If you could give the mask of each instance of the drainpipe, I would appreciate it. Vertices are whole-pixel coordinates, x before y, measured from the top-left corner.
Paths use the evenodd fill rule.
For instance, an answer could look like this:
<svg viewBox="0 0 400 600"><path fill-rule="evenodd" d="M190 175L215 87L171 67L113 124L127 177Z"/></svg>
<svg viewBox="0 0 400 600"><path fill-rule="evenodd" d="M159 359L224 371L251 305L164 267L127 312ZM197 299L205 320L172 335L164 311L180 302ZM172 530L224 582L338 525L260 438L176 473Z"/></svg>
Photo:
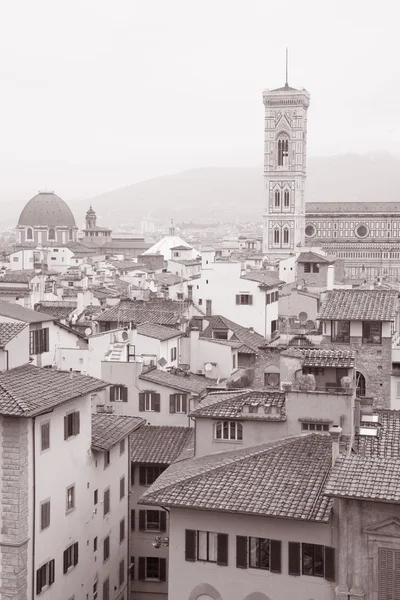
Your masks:
<svg viewBox="0 0 400 600"><path fill-rule="evenodd" d="M9 368L9 351L6 349L4 349L4 351L6 354L6 369L8 372Z"/></svg>
<svg viewBox="0 0 400 600"><path fill-rule="evenodd" d="M36 454L35 447L36 443L35 438L35 431L36 419L34 416L32 419L32 453L33 457L32 464L32 469L33 487L32 492L33 496L32 500L33 510L32 537L32 600L35 600L35 539L36 517Z"/></svg>

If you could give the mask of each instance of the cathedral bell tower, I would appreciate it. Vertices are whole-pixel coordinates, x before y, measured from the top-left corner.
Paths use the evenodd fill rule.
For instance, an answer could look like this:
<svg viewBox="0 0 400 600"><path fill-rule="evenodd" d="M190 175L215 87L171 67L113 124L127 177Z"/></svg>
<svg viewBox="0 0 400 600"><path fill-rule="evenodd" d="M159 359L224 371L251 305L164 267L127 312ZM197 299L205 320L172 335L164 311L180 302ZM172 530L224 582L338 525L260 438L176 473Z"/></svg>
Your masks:
<svg viewBox="0 0 400 600"><path fill-rule="evenodd" d="M307 123L307 111L311 97L305 89L300 90L290 87L286 81L285 86L277 89L263 91L263 101L265 108L264 147L264 183L266 207L263 219L264 223L263 236L263 252L273 258L283 258L294 252L295 247L305 245L305 198Z"/></svg>

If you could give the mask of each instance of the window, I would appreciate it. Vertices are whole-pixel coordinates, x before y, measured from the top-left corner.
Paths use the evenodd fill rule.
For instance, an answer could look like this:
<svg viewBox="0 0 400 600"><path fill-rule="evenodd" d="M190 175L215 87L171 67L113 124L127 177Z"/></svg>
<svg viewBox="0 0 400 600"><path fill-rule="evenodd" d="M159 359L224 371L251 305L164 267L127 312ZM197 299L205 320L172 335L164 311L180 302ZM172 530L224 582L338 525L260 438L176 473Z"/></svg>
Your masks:
<svg viewBox="0 0 400 600"><path fill-rule="evenodd" d="M48 231L48 239L51 240L55 240L55 230L54 228L50 228Z"/></svg>
<svg viewBox="0 0 400 600"><path fill-rule="evenodd" d="M130 559L130 564L129 568L130 578L131 581L134 581L135 571L135 561L134 557L131 556Z"/></svg>
<svg viewBox="0 0 400 600"><path fill-rule="evenodd" d="M147 412L153 411L156 412L160 412L160 394L152 391L143 392L139 393L139 411L142 412L146 411Z"/></svg>
<svg viewBox="0 0 400 600"><path fill-rule="evenodd" d="M134 485L135 473L135 463L131 462L130 471L130 483L132 487Z"/></svg>
<svg viewBox="0 0 400 600"><path fill-rule="evenodd" d="M98 546L98 537L96 536L93 541L93 552L97 552Z"/></svg>
<svg viewBox="0 0 400 600"><path fill-rule="evenodd" d="M68 547L63 554L63 573L66 574L70 569L78 564L78 541Z"/></svg>
<svg viewBox="0 0 400 600"><path fill-rule="evenodd" d="M237 536L236 541L236 566L239 568L254 568L270 570L272 572L281 573L281 542L278 540L273 540L262 538Z"/></svg>
<svg viewBox="0 0 400 600"><path fill-rule="evenodd" d="M102 600L110 600L110 597L109 593L110 589L109 583L109 579L107 578L103 583L103 595Z"/></svg>
<svg viewBox="0 0 400 600"><path fill-rule="evenodd" d="M277 163L278 161L278 166L287 166L288 164L289 148L288 144L288 140L286 136L282 137L278 140L278 157Z"/></svg>
<svg viewBox="0 0 400 600"><path fill-rule="evenodd" d="M125 538L125 518L123 518L120 522L120 535L119 539L121 544L124 540Z"/></svg>
<svg viewBox="0 0 400 600"><path fill-rule="evenodd" d="M301 544L297 542L289 542L289 575L308 575L327 579L330 581L335 581L335 553L334 548L311 544Z"/></svg>
<svg viewBox="0 0 400 600"><path fill-rule="evenodd" d="M281 373L272 371L270 372L264 372L264 386L267 387L278 387L280 383L280 374Z"/></svg>
<svg viewBox="0 0 400 600"><path fill-rule="evenodd" d="M273 236L274 244L279 244L280 242L280 232L278 228L275 228L274 231Z"/></svg>
<svg viewBox="0 0 400 600"><path fill-rule="evenodd" d="M187 412L187 395L185 394L171 394L170 397L170 413L179 413L186 414Z"/></svg>
<svg viewBox="0 0 400 600"><path fill-rule="evenodd" d="M41 511L40 526L41 531L49 527L50 523L50 500L46 500L42 502L40 507Z"/></svg>
<svg viewBox="0 0 400 600"><path fill-rule="evenodd" d="M141 465L139 469L139 481L140 485L148 486L152 484L167 467L165 466L145 466Z"/></svg>
<svg viewBox="0 0 400 600"><path fill-rule="evenodd" d="M162 558L154 557L139 557L139 580L166 581L166 559Z"/></svg>
<svg viewBox="0 0 400 600"><path fill-rule="evenodd" d="M219 331L213 330L212 335L213 339L220 339L227 340L228 338L228 331Z"/></svg>
<svg viewBox="0 0 400 600"><path fill-rule="evenodd" d="M120 478L120 500L124 498L125 494L125 476L124 476Z"/></svg>
<svg viewBox="0 0 400 600"><path fill-rule="evenodd" d="M206 316L211 316L212 314L212 300L208 299L206 301Z"/></svg>
<svg viewBox="0 0 400 600"><path fill-rule="evenodd" d="M64 439L68 439L70 437L78 435L80 431L80 415L79 411L75 411L66 415L64 418Z"/></svg>
<svg viewBox="0 0 400 600"><path fill-rule="evenodd" d="M38 329L30 332L30 355L38 355L49 351L49 328L45 328L41 329Z"/></svg>
<svg viewBox="0 0 400 600"><path fill-rule="evenodd" d="M107 561L110 555L110 537L108 536L104 538L103 543L103 562Z"/></svg>
<svg viewBox="0 0 400 600"><path fill-rule="evenodd" d="M75 488L73 484L72 486L71 486L67 488L66 499L66 512L70 511L75 508Z"/></svg>
<svg viewBox="0 0 400 600"><path fill-rule="evenodd" d="M283 234L283 243L285 244L289 244L289 229L285 228L284 227Z"/></svg>
<svg viewBox="0 0 400 600"><path fill-rule="evenodd" d="M362 324L362 338L363 344L382 344L382 322L376 321L364 321Z"/></svg>
<svg viewBox="0 0 400 600"><path fill-rule="evenodd" d="M96 580L93 585L93 600L97 600L98 596L98 584Z"/></svg>
<svg viewBox="0 0 400 600"><path fill-rule="evenodd" d="M125 580L125 561L126 560L122 559L119 564L119 586L122 586Z"/></svg>
<svg viewBox="0 0 400 600"><path fill-rule="evenodd" d="M55 561L54 559L42 565L37 571L36 574L36 593L39 594L46 588L54 583L55 579Z"/></svg>
<svg viewBox="0 0 400 600"><path fill-rule="evenodd" d="M139 531L149 531L166 532L166 512L157 510L139 510Z"/></svg>
<svg viewBox="0 0 400 600"><path fill-rule="evenodd" d="M242 441L243 437L243 428L241 423L234 421L218 421L215 426L215 439L222 440L238 441Z"/></svg>
<svg viewBox="0 0 400 600"><path fill-rule="evenodd" d="M320 423L302 422L301 425L301 430L304 431L329 431L329 424L325 423Z"/></svg>
<svg viewBox="0 0 400 600"><path fill-rule="evenodd" d="M41 452L50 448L50 422L46 422L41 424Z"/></svg>
<svg viewBox="0 0 400 600"><path fill-rule="evenodd" d="M98 489L96 489L95 491L94 489L93 502L94 500L94 505L97 505L98 501Z"/></svg>
<svg viewBox="0 0 400 600"><path fill-rule="evenodd" d="M289 208L290 204L290 197L289 192L290 191L286 190L284 192L284 208Z"/></svg>
<svg viewBox="0 0 400 600"><path fill-rule="evenodd" d="M13 257L13 262L18 262L19 261L19 257L17 256L18 257Z"/></svg>
<svg viewBox="0 0 400 600"><path fill-rule="evenodd" d="M196 561L215 562L220 565L224 566L228 566L228 536L227 534L204 531L186 530L185 533L185 560L190 561Z"/></svg>
<svg viewBox="0 0 400 600"><path fill-rule="evenodd" d="M175 361L177 357L177 349L176 347L172 347L170 351L171 358L171 362Z"/></svg>
<svg viewBox="0 0 400 600"><path fill-rule="evenodd" d="M237 295L236 296L236 305L252 305L253 303L253 296L249 294L239 294Z"/></svg>
<svg viewBox="0 0 400 600"><path fill-rule="evenodd" d="M397 550L386 548L378 548L378 562L379 600L390 600L398 597L397 592L400 588L400 552Z"/></svg>
<svg viewBox="0 0 400 600"><path fill-rule="evenodd" d="M103 500L103 514L104 516L108 514L110 511L110 489L108 488L104 491Z"/></svg>
<svg viewBox="0 0 400 600"><path fill-rule="evenodd" d="M271 334L273 334L276 330L277 332L277 320L271 320Z"/></svg>
<svg viewBox="0 0 400 600"><path fill-rule="evenodd" d="M74 287L74 285L73 281L69 281L68 284L69 287Z"/></svg>
<svg viewBox="0 0 400 600"><path fill-rule="evenodd" d="M280 191L278 190L276 190L274 196L274 200L275 208L279 208L280 206Z"/></svg>
<svg viewBox="0 0 400 600"><path fill-rule="evenodd" d="M331 341L343 344L348 344L350 341L350 321L332 321L331 324L332 329L331 330Z"/></svg>
<svg viewBox="0 0 400 600"><path fill-rule="evenodd" d="M232 369L235 370L236 368L236 356L235 352L232 356Z"/></svg>
<svg viewBox="0 0 400 600"><path fill-rule="evenodd" d="M182 292L179 293L178 291L177 296L177 300L183 300L184 298L184 296Z"/></svg>
<svg viewBox="0 0 400 600"><path fill-rule="evenodd" d="M32 240L33 238L33 232L31 228L28 228L26 231L26 236L27 240Z"/></svg>
<svg viewBox="0 0 400 600"><path fill-rule="evenodd" d="M112 385L114 386L110 386L110 402L127 402L128 400L128 389L126 386L122 385Z"/></svg>
<svg viewBox="0 0 400 600"><path fill-rule="evenodd" d="M107 468L109 466L110 462L110 451L108 450L106 451L104 451L104 468Z"/></svg>
<svg viewBox="0 0 400 600"><path fill-rule="evenodd" d="M125 439L124 439L120 441L120 456L124 454L125 450Z"/></svg>

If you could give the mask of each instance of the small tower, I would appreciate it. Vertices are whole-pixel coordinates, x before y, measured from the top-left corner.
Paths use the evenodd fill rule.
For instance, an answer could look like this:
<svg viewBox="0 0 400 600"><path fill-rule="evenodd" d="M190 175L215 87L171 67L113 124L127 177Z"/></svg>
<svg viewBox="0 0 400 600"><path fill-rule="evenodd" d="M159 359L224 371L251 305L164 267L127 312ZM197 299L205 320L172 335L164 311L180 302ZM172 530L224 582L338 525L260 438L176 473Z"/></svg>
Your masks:
<svg viewBox="0 0 400 600"><path fill-rule="evenodd" d="M283 258L293 252L295 247L305 245L305 198L307 123L307 111L310 101L310 95L305 89L297 90L288 85L286 69L286 82L283 87L272 90L263 90L263 101L265 108L264 143L264 187L266 196L266 207L264 215L263 244L263 251L271 257Z"/></svg>
<svg viewBox="0 0 400 600"><path fill-rule="evenodd" d="M90 206L90 207L86 214L86 228L87 230L94 229L96 226L96 214L91 205Z"/></svg>
<svg viewBox="0 0 400 600"><path fill-rule="evenodd" d="M175 229L173 219L171 219L171 221L169 229L169 236L175 236Z"/></svg>

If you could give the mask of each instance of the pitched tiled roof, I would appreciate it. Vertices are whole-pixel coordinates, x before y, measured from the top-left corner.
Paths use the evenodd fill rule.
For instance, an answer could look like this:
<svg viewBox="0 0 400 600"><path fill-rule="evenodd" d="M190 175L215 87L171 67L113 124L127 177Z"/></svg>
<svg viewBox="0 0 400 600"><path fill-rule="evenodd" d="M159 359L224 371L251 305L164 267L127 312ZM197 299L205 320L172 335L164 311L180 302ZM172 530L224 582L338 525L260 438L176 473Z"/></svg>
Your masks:
<svg viewBox="0 0 400 600"><path fill-rule="evenodd" d="M171 464L180 456L182 452L192 445L194 434L194 429L189 427L171 426L157 426L145 425L134 432L131 436L131 460L136 463L159 464Z"/></svg>
<svg viewBox="0 0 400 600"><path fill-rule="evenodd" d="M116 444L139 428L145 423L145 418L104 413L92 414L92 448L96 450L109 450Z"/></svg>
<svg viewBox="0 0 400 600"><path fill-rule="evenodd" d="M260 391L246 390L242 391L209 393L189 415L199 417L224 418L244 420L260 420L277 421L286 419L285 404L285 396L284 392L274 391ZM254 408L258 408L259 412L245 412L244 406L250 406ZM271 414L269 410L274 406L278 411Z"/></svg>
<svg viewBox="0 0 400 600"><path fill-rule="evenodd" d="M339 458L336 462L327 486L327 493L333 496L347 498L354 498L390 502L400 502L400 411L390 410L379 410L378 415L378 436L357 435L354 444L354 453Z"/></svg>
<svg viewBox="0 0 400 600"><path fill-rule="evenodd" d="M0 322L0 348L2 348L27 326L27 324L23 322Z"/></svg>
<svg viewBox="0 0 400 600"><path fill-rule="evenodd" d="M165 327L161 325L150 323L144 323L137 326L137 333L141 335L149 337L158 339L164 341L172 338L181 336L182 334L179 330L173 329L169 327Z"/></svg>
<svg viewBox="0 0 400 600"><path fill-rule="evenodd" d="M355 352L351 350L336 350L314 349L307 349L303 351L304 359L303 365L306 366L324 367L345 368L352 368L355 364Z"/></svg>
<svg viewBox="0 0 400 600"><path fill-rule="evenodd" d="M172 273L161 273L156 275L155 274L154 280L155 278L155 281L163 285L174 285L187 281L187 280L179 276Z"/></svg>
<svg viewBox="0 0 400 600"><path fill-rule="evenodd" d="M263 270L251 270L241 277L241 279L254 281L259 283L263 286L270 287L275 287L279 285L285 283L279 279L279 275L275 271Z"/></svg>
<svg viewBox="0 0 400 600"><path fill-rule="evenodd" d="M62 301L58 302L40 302L35 305L35 310L43 314L47 314L52 316L58 320L67 319L72 312L76 309L76 303L70 302L65 302Z"/></svg>
<svg viewBox="0 0 400 600"><path fill-rule="evenodd" d="M229 330L233 332L233 336L229 339L233 341L240 341L257 353L259 347L265 344L265 338L261 335L242 326L221 315L214 315L212 316L208 316L203 319L209 323L209 324L199 336L202 337L212 338L212 334L214 330L225 331Z"/></svg>
<svg viewBox="0 0 400 600"><path fill-rule="evenodd" d="M37 276L38 272L32 269L30 270L22 270L8 271L3 274L5 275L0 278L0 282L17 283L29 283L33 278Z"/></svg>
<svg viewBox="0 0 400 600"><path fill-rule="evenodd" d="M332 262L323 256L310 251L307 252L304 252L300 253L300 254L296 260L296 262L301 263L320 263L318 264L325 263L329 264Z"/></svg>
<svg viewBox="0 0 400 600"><path fill-rule="evenodd" d="M135 300L123 299L116 305L104 311L97 319L100 322L111 322L128 323L132 322L136 324L147 322L163 325L173 325L177 324L182 314L191 304L187 302L178 302L168 301L160 302L152 300L145 302Z"/></svg>
<svg viewBox="0 0 400 600"><path fill-rule="evenodd" d="M162 385L189 393L200 394L213 384L213 380L190 373L187 375L179 375L160 370L161 369L153 368L138 376L141 380Z"/></svg>
<svg viewBox="0 0 400 600"><path fill-rule="evenodd" d="M332 450L330 437L319 434L310 434L288 438L254 447L229 452L219 453L178 462L170 466L142 496L139 503L268 516L324 522L328 522L330 517L332 502L324 493L325 480L331 470Z"/></svg>
<svg viewBox="0 0 400 600"><path fill-rule="evenodd" d="M104 388L110 384L98 379L74 372L72 376L70 372L37 367L32 365L24 365L7 371L0 372L0 415L28 417L40 414L67 401L96 391Z"/></svg>
<svg viewBox="0 0 400 600"><path fill-rule="evenodd" d="M328 292L318 315L318 319L349 320L364 320L393 321L397 310L399 293L393 290L375 290L339 289Z"/></svg>
<svg viewBox="0 0 400 600"><path fill-rule="evenodd" d="M18 304L13 303L2 300L0 300L0 316L3 316L18 320L27 323L37 323L54 320L53 316L41 313L40 312L23 307Z"/></svg>

